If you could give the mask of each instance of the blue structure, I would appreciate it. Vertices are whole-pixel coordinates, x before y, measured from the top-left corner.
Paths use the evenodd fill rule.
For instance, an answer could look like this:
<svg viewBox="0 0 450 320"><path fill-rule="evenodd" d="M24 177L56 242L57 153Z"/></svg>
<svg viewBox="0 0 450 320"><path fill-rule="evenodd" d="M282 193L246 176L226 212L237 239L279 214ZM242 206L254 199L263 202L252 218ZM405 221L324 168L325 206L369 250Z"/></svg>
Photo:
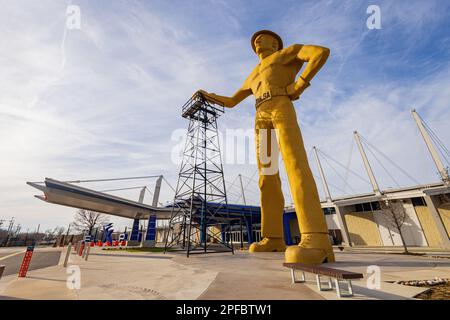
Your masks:
<svg viewBox="0 0 450 320"><path fill-rule="evenodd" d="M232 226L241 224L241 218L245 225L246 229L248 238L248 243L251 243L255 241L253 234L253 224L261 224L261 208L258 206L251 206L244 205L228 204L222 211L229 210L231 218L235 218L232 221ZM293 241L292 233L291 235L290 221L297 219L295 210L294 212L283 212L283 222L284 238L286 245L293 245L297 244ZM226 237L225 236L224 232L222 232L222 238Z"/></svg>
<svg viewBox="0 0 450 320"><path fill-rule="evenodd" d="M38 197L47 202L70 206L74 206L73 203L82 201L83 207L91 210L128 218L134 219L133 226L130 237L130 241L141 242L143 236L139 229L139 219L134 218L138 213L143 214L149 214L149 226L145 235L145 240L154 241L156 237L156 215L159 210L166 211L172 207L170 205L165 208L157 208L141 203L103 193L53 179L45 178L45 188L37 183L26 182L30 185L40 190L44 191L45 197ZM253 231L254 224L260 224L261 220L261 208L258 206L252 206L235 204L213 203L207 203L211 207L220 207L217 211L217 215L228 220L227 213L229 213L232 226L245 225L249 243L254 242ZM289 213L284 212L283 217L284 237L287 245L294 244L290 228L290 221L296 219L295 212ZM197 219L198 224L203 226L204 231L209 225L201 221L201 205L198 209L193 215L193 219ZM104 231L103 240L106 240L105 236L108 232ZM124 207L128 209L122 211L117 209ZM226 237L222 232L222 240ZM205 240L204 233L201 239ZM206 220L214 220L207 217Z"/></svg>
<svg viewBox="0 0 450 320"><path fill-rule="evenodd" d="M139 219L134 219L133 224L133 225L130 237L130 241L136 241L140 242L141 240L141 236L139 230Z"/></svg>
<svg viewBox="0 0 450 320"><path fill-rule="evenodd" d="M290 213L284 212L283 217L283 223L284 237L286 245L295 245L294 240L293 242L291 232L290 225L290 221L295 219L296 220L297 219L296 214L296 212L288 212Z"/></svg>
<svg viewBox="0 0 450 320"><path fill-rule="evenodd" d="M149 217L148 221L148 225L145 237L145 241L155 241L156 239L156 217L157 216L153 215Z"/></svg>
<svg viewBox="0 0 450 320"><path fill-rule="evenodd" d="M103 226L103 242L108 242L112 243L113 242L112 235L113 231L114 231L112 227L113 225L113 223L109 223L109 224Z"/></svg>
<svg viewBox="0 0 450 320"><path fill-rule="evenodd" d="M253 225L261 223L261 208L258 206L254 206L235 204L231 204L223 205L225 204L208 203L208 206L212 207L216 206L220 207L216 214L225 217L227 212L231 221L231 226L236 226L242 224L245 226L249 244L255 241L253 234ZM295 212L283 212L283 221L284 237L286 245L295 245L292 236L290 226L290 220L297 220ZM200 207L193 216L194 219L198 219L199 224L203 223L201 219ZM221 236L223 241L226 237L223 226L222 228ZM205 241L203 232L201 235L201 242Z"/></svg>

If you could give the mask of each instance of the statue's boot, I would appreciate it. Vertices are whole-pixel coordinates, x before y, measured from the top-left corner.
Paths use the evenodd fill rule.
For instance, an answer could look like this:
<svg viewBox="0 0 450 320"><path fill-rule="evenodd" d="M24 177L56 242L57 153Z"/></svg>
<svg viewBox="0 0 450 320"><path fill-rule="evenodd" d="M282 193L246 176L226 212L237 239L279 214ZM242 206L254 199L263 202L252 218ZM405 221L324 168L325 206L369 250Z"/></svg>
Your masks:
<svg viewBox="0 0 450 320"><path fill-rule="evenodd" d="M286 249L285 254L285 263L292 263L319 264L329 262L334 262L335 260L333 249L330 242L328 234L322 233L310 233L306 234L301 234L301 241L298 246L290 246Z"/></svg>
<svg viewBox="0 0 450 320"><path fill-rule="evenodd" d="M283 252L286 250L286 246L283 238L264 238L259 242L255 242L251 244L249 248L249 252Z"/></svg>

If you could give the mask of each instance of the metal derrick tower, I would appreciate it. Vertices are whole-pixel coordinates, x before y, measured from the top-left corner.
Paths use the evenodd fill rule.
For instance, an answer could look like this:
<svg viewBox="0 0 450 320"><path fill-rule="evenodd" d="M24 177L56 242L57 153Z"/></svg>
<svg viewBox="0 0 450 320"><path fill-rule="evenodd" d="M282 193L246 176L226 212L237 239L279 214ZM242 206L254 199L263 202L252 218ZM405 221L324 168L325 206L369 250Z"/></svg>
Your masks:
<svg viewBox="0 0 450 320"><path fill-rule="evenodd" d="M219 104L212 103L206 100L201 93L196 93L192 98L188 100L182 108L182 117L189 120L187 135L172 210L169 226L165 241L165 251L169 248L176 247L187 252L187 256L192 253L204 253L230 251L234 254L232 244L228 242L227 234L230 230L230 218L227 205L227 197L223 169L218 129L217 120L224 112L224 107Z"/></svg>

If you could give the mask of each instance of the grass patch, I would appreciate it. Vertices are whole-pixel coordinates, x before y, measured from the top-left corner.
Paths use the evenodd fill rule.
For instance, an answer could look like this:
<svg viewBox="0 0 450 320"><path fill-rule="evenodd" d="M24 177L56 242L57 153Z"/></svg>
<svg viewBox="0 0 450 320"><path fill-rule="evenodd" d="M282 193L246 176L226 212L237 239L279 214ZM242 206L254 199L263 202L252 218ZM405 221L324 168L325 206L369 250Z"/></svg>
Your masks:
<svg viewBox="0 0 450 320"><path fill-rule="evenodd" d="M449 300L450 298L450 283L445 283L447 284L440 284L435 286L429 287L431 288L427 291L416 296L416 298L424 300Z"/></svg>

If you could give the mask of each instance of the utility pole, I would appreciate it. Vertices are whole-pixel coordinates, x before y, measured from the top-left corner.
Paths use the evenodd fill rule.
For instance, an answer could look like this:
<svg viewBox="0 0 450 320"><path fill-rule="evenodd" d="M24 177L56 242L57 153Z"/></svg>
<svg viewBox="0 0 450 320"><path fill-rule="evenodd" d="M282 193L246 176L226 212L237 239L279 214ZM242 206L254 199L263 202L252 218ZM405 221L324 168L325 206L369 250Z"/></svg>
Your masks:
<svg viewBox="0 0 450 320"><path fill-rule="evenodd" d="M361 142L360 137L357 131L354 131L354 137L357 144L364 163L365 168L370 180L373 190L374 191L376 195L381 195L381 192L369 162Z"/></svg>
<svg viewBox="0 0 450 320"><path fill-rule="evenodd" d="M27 227L27 231L25 236L24 245L27 246L28 234L29 230Z"/></svg>
<svg viewBox="0 0 450 320"><path fill-rule="evenodd" d="M434 145L433 144L431 139L424 125L422 120L414 108L411 112L414 119L422 136L425 143L437 168L442 180L446 186L450 186L450 179L448 171L444 166Z"/></svg>
<svg viewBox="0 0 450 320"><path fill-rule="evenodd" d="M331 196L322 167L320 161L317 150L316 146L313 146L313 149L316 161L319 171L322 183L326 197L327 202L331 202L332 201Z"/></svg>
<svg viewBox="0 0 450 320"><path fill-rule="evenodd" d="M10 221L7 232L4 244L5 248L8 244L8 242L12 232L13 232L14 222L14 218L13 216L10 220Z"/></svg>
<svg viewBox="0 0 450 320"><path fill-rule="evenodd" d="M12 217L10 221L10 223L8 229L8 234L12 231L14 224L14 217Z"/></svg>
<svg viewBox="0 0 450 320"><path fill-rule="evenodd" d="M40 225L39 223L38 226L35 236L35 239L33 245L34 247L37 243L37 240L39 235Z"/></svg>
<svg viewBox="0 0 450 320"><path fill-rule="evenodd" d="M66 240L68 240L69 233L70 231L71 223L69 223L66 234L66 237L65 235L63 246L65 246ZM98 231L98 228L97 229Z"/></svg>

